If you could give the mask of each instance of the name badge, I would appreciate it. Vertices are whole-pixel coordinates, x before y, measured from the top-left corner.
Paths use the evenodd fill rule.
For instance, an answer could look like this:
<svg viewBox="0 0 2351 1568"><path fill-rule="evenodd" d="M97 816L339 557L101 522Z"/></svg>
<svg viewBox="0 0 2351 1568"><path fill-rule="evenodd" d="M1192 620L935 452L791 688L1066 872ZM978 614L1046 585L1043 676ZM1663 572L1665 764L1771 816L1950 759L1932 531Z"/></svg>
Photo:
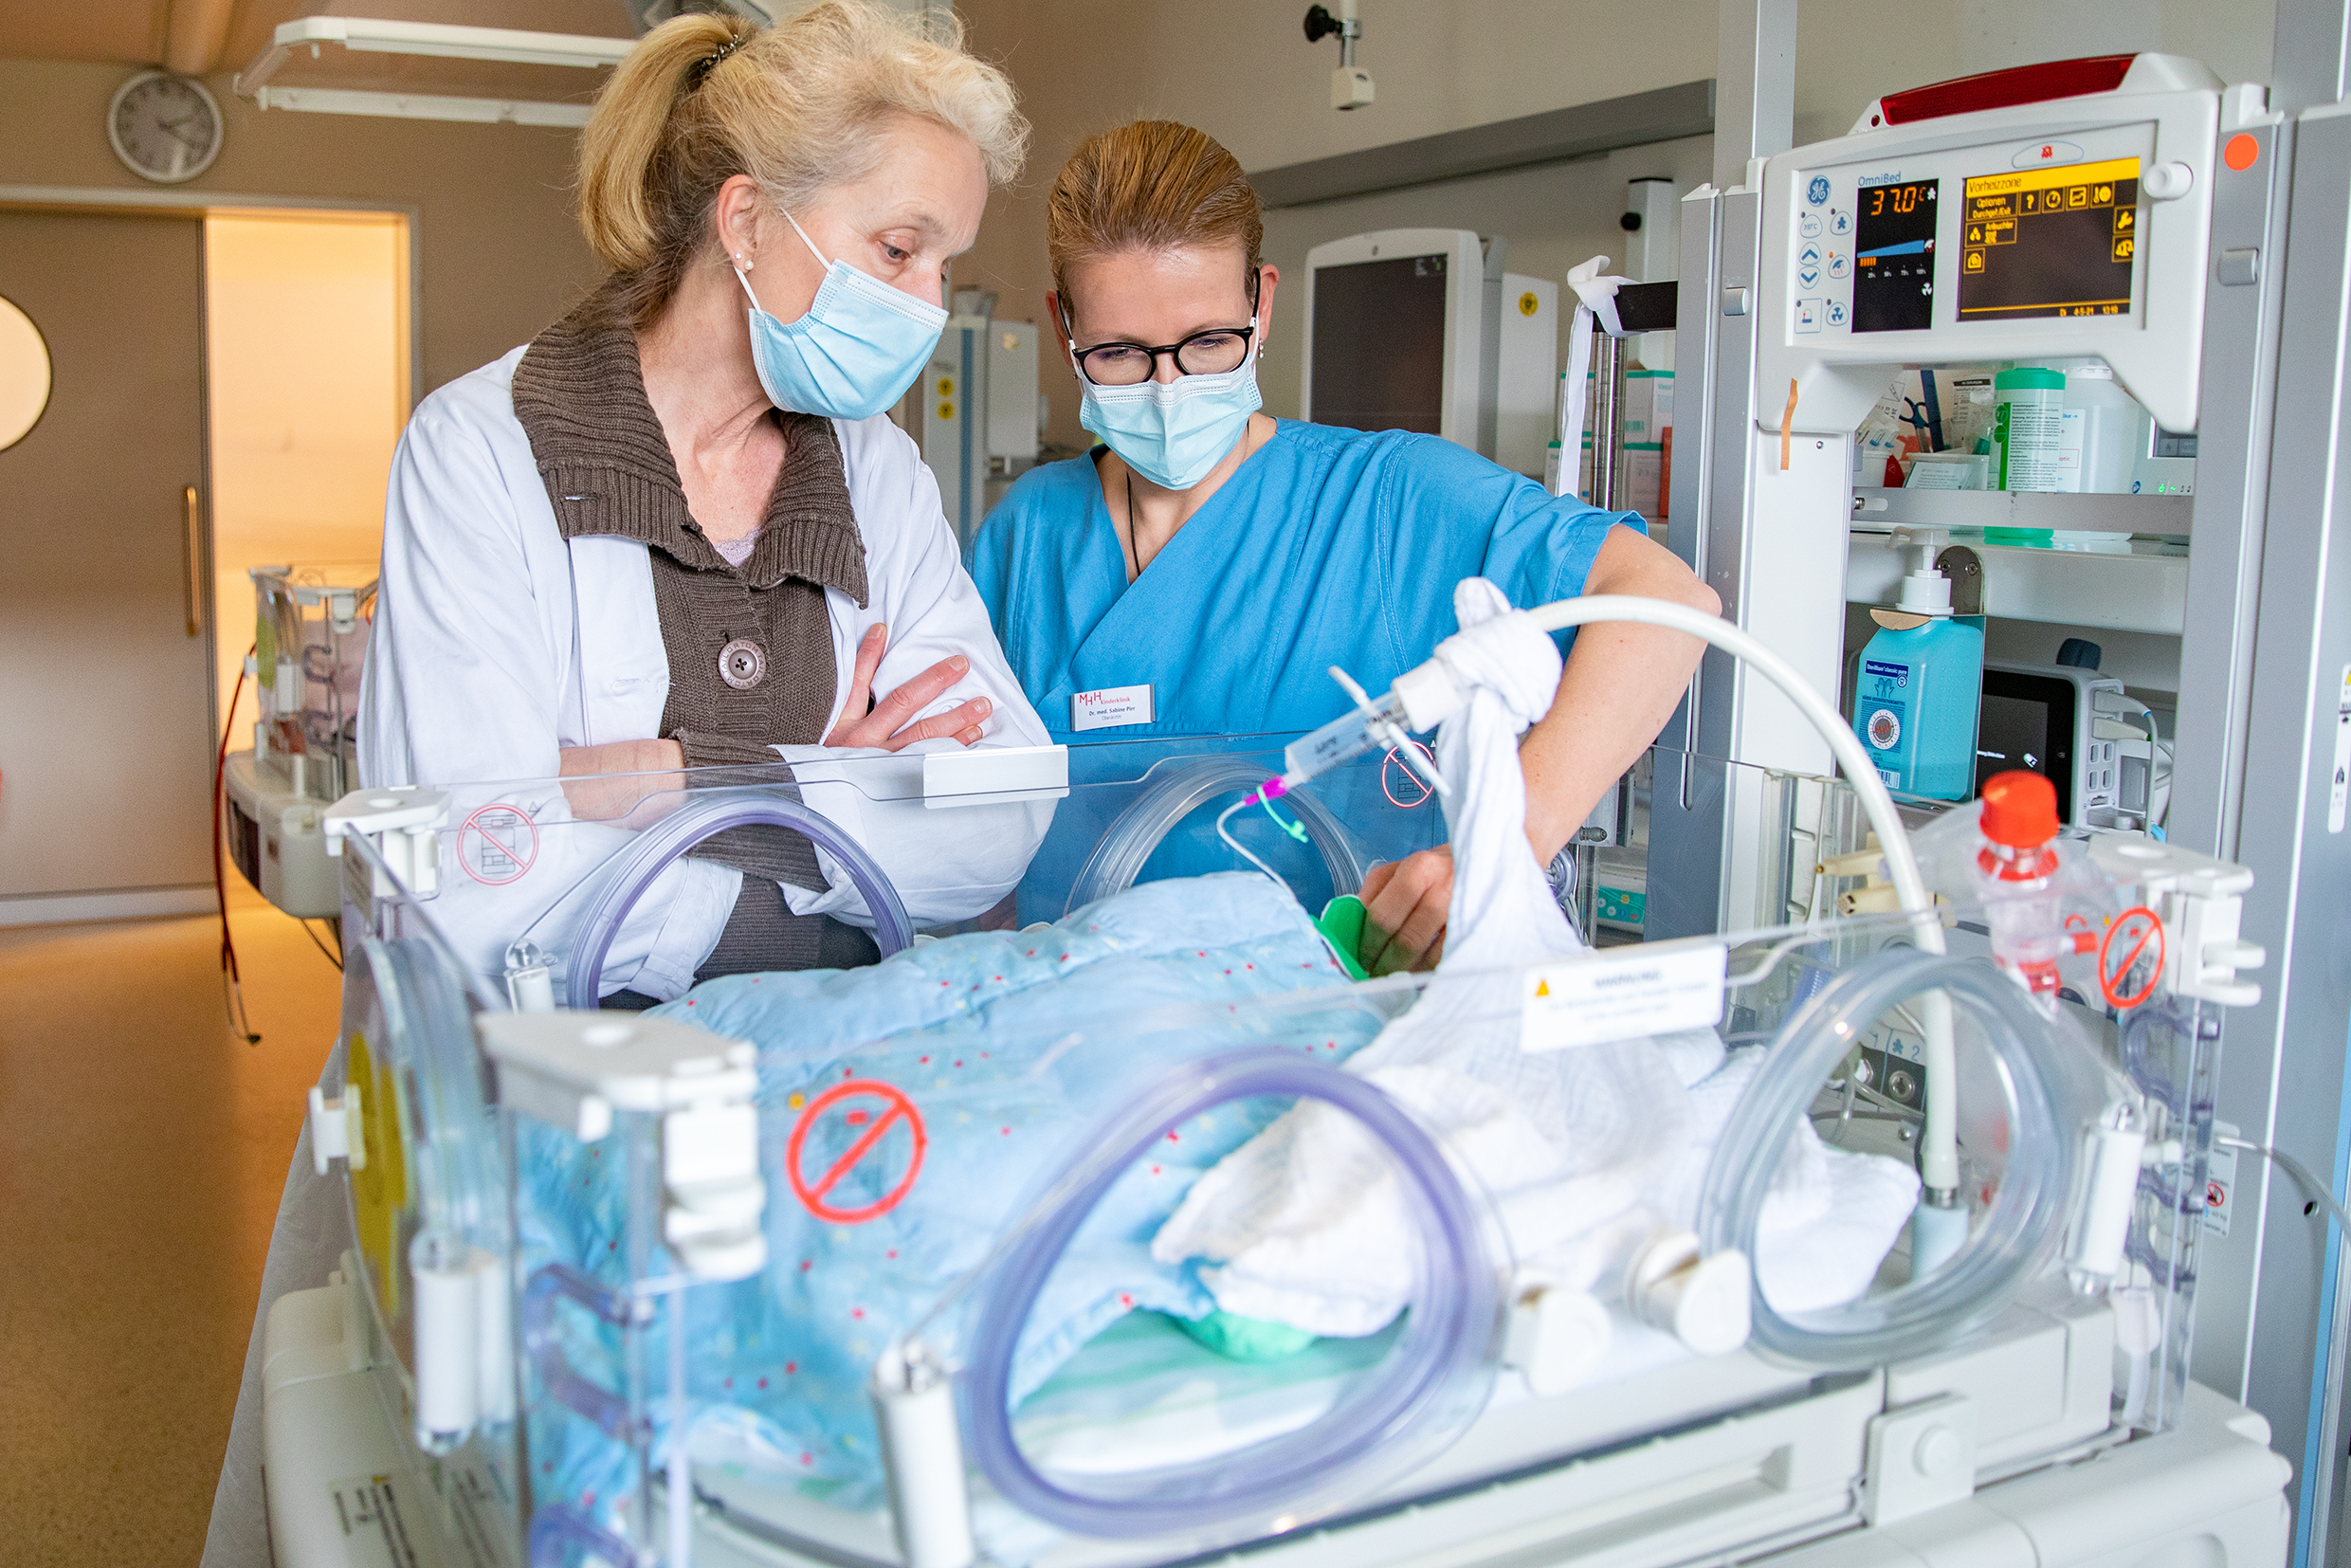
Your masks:
<svg viewBox="0 0 2351 1568"><path fill-rule="evenodd" d="M1153 722L1155 719L1154 687L1150 683L1075 693L1071 698L1071 729L1077 732Z"/></svg>

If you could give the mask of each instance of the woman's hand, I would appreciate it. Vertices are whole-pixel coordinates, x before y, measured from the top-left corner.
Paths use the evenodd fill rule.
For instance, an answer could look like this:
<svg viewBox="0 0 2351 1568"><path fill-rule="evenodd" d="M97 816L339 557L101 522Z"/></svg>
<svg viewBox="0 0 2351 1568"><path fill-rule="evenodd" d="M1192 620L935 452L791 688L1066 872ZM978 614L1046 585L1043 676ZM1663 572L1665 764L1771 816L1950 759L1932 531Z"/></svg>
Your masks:
<svg viewBox="0 0 2351 1568"><path fill-rule="evenodd" d="M884 749L894 752L920 740L950 736L968 748L982 738L981 723L993 709L985 697L974 698L943 713L911 722L912 717L960 680L969 671L969 660L960 654L942 660L877 702L872 699L872 681L886 649L886 627L878 622L864 634L856 656L851 683L841 720L824 739L827 746Z"/></svg>
<svg viewBox="0 0 2351 1568"><path fill-rule="evenodd" d="M683 794L683 752L678 740L648 738L565 748L559 752L559 775L565 781L563 790L574 818L642 830L675 807Z"/></svg>
<svg viewBox="0 0 2351 1568"><path fill-rule="evenodd" d="M1357 956L1366 973L1374 975L1431 968L1441 959L1454 873L1452 851L1449 844L1376 866L1367 875L1359 894L1368 915Z"/></svg>

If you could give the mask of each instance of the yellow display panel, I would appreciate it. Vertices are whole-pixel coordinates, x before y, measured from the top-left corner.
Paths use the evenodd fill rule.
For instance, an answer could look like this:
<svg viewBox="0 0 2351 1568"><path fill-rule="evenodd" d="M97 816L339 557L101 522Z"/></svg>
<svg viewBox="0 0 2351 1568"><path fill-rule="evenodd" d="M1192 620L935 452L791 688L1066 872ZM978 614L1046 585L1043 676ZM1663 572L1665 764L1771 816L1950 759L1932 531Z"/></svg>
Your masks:
<svg viewBox="0 0 2351 1568"><path fill-rule="evenodd" d="M2140 159L2135 157L1968 177L1965 181L1958 309L1960 319L2008 319L2036 317L2119 316L2130 311L2137 245Z"/></svg>

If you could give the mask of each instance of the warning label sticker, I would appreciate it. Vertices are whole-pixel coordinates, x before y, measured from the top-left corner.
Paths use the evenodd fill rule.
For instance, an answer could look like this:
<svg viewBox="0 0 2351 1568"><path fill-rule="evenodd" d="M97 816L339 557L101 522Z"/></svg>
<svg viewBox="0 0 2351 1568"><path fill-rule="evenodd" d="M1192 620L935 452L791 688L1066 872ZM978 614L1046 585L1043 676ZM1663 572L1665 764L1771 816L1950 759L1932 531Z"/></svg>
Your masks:
<svg viewBox="0 0 2351 1568"><path fill-rule="evenodd" d="M1621 956L1600 954L1533 969L1524 975L1521 1047L1530 1052L1557 1050L1659 1033L1713 1027L1721 1018L1728 951L1722 943L1708 944L1661 953L1637 949Z"/></svg>

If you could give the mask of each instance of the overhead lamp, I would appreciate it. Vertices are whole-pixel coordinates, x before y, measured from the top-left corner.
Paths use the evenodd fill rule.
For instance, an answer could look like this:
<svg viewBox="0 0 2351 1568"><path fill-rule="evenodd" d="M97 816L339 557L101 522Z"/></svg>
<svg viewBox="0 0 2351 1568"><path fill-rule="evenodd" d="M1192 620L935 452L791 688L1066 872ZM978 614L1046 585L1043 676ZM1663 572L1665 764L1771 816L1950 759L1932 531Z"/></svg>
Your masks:
<svg viewBox="0 0 2351 1568"><path fill-rule="evenodd" d="M635 39L337 16L307 16L279 26L270 44L233 82L235 92L262 108L444 120L574 127L585 125L591 109L587 103L455 96L359 89L272 85L272 77L303 46L318 59L322 46L331 44L352 51L597 69L616 64L635 47Z"/></svg>

